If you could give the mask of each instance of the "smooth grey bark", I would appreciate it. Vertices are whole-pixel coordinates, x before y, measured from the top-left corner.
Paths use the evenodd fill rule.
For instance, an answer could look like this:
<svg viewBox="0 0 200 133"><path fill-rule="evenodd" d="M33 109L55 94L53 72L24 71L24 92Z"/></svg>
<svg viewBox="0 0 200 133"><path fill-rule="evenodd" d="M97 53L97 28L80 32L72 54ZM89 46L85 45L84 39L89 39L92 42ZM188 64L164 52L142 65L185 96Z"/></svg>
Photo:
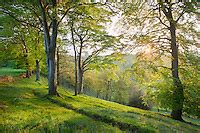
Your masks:
<svg viewBox="0 0 200 133"><path fill-rule="evenodd" d="M78 94L84 93L83 92L83 74L84 74L82 70L82 68L79 60L78 62L78 78L79 90ZM80 56L79 59L80 61Z"/></svg>
<svg viewBox="0 0 200 133"><path fill-rule="evenodd" d="M53 18L52 21L52 33L51 37L48 57L49 61L49 67L48 65L49 69L48 74L49 83L48 81L49 87L49 94L52 95L57 95L57 86L56 81L57 83L56 76L56 72L55 74L56 68L55 56L56 48L57 32L57 22L56 18Z"/></svg>
<svg viewBox="0 0 200 133"><path fill-rule="evenodd" d="M53 51L49 53L48 62L49 60L48 69L48 81L49 91L49 95L57 95L57 89L56 91L57 87L56 84L56 80L55 76L56 78L55 72L56 68L55 61L55 55L54 51L55 53L54 49Z"/></svg>
<svg viewBox="0 0 200 133"><path fill-rule="evenodd" d="M43 25L44 35L45 44L45 48L47 60L48 78L48 85L49 89L48 94L51 95L57 95L57 91L56 76L55 70L56 70L55 54L56 48L57 32L58 24L57 26L56 14L57 14L55 9L56 7L56 0L52 0L53 11L54 16L52 16L51 23L51 27L48 26L47 21L47 17L45 9L41 1L42 0L38 0L41 10L42 21ZM51 37L50 34L50 29L48 28L51 28L52 32Z"/></svg>
<svg viewBox="0 0 200 133"><path fill-rule="evenodd" d="M40 81L40 66L39 61L40 60L36 59L36 81Z"/></svg>
<svg viewBox="0 0 200 133"><path fill-rule="evenodd" d="M78 94L84 93L83 92L83 79L84 73L82 65L82 53L83 43L83 39L80 35L79 37L80 41L80 49L78 55L79 53L78 60L78 78L79 90Z"/></svg>
<svg viewBox="0 0 200 133"><path fill-rule="evenodd" d="M74 37L73 26L73 21L72 23L70 31L71 30L72 41L74 52L74 68L75 74L74 72L75 76L75 96L76 96L78 92L77 89L77 81L78 83L77 79L78 81L77 70L77 53L75 43Z"/></svg>
<svg viewBox="0 0 200 133"><path fill-rule="evenodd" d="M59 50L60 46L58 46L57 49L57 85L60 85L60 67L59 69L60 65L59 67L60 61Z"/></svg>

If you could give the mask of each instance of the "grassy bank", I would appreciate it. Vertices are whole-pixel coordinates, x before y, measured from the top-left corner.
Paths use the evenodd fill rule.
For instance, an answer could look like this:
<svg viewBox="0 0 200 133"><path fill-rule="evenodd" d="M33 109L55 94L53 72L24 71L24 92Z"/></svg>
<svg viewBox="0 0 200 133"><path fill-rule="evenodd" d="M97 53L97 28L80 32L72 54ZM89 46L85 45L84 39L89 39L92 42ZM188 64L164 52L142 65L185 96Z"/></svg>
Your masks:
<svg viewBox="0 0 200 133"><path fill-rule="evenodd" d="M23 69L17 69L2 67L4 68L0 68L0 76L18 76L20 74L25 72L25 70Z"/></svg>
<svg viewBox="0 0 200 133"><path fill-rule="evenodd" d="M34 78L29 79L23 79L19 81L13 83L5 84L0 84L0 123L0 132L5 132L28 131L28 130L35 131L39 131L43 132L54 131L52 132L65 131L70 132L83 131L92 132L97 130L101 131L116 132L120 131L120 129L104 123L100 121L96 121L91 118L81 114L69 109L67 109L51 102L47 99L45 95L47 94L46 83L44 80L41 82L34 82Z"/></svg>
<svg viewBox="0 0 200 133"><path fill-rule="evenodd" d="M132 131L141 132L200 132L200 127L198 126L188 124L174 120L161 114L149 111L142 110L137 108L130 107L115 103L102 100L84 95L75 96L70 92L62 88L58 88L59 93L60 97L51 96L47 96L47 84L46 79L42 78L41 82L35 82L35 78L34 76L29 79L21 79L14 81L10 83L0 83L0 132L17 132L21 131L44 132L110 132L134 132Z"/></svg>

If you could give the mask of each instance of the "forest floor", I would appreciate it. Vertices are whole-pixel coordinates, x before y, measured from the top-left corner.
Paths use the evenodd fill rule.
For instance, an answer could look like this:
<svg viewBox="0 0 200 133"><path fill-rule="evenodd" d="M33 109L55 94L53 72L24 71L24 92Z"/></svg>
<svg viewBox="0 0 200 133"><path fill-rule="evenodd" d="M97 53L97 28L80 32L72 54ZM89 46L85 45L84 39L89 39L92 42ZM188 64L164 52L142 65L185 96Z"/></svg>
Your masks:
<svg viewBox="0 0 200 133"><path fill-rule="evenodd" d="M119 104L112 102L107 101L84 95L75 96L70 92L60 87L59 86L58 91L61 97L53 96L48 96L47 82L45 78L42 78L40 82L35 82L35 75L28 79L24 78L16 78L17 73L21 73L18 71L13 71L12 75L12 71L8 71L9 75L14 76L13 80L4 80L0 80L0 132L71 132L119 132L186 132L190 133L194 132L200 132L200 125L190 124L185 123L174 120L167 116L152 111L148 111ZM0 78L2 79L3 75L8 75L0 71Z"/></svg>

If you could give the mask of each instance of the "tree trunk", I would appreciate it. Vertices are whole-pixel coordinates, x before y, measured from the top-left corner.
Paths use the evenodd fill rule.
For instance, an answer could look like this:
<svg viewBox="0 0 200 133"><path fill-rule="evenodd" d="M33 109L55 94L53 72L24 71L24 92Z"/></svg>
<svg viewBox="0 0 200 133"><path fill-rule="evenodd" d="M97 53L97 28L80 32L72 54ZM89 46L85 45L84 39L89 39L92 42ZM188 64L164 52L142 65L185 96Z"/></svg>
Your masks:
<svg viewBox="0 0 200 133"><path fill-rule="evenodd" d="M171 47L172 53L171 51L172 59L172 74L174 85L173 97L172 110L171 115L173 119L180 120L182 121L182 113L184 97L183 91L183 87L181 82L179 78L178 71L178 47L176 43L176 28L174 24L175 23L170 22L170 26L171 42Z"/></svg>
<svg viewBox="0 0 200 133"><path fill-rule="evenodd" d="M49 54L48 59L49 64L48 65L48 81L49 91L49 95L57 95L57 89L56 80L56 76L55 69L56 71L55 56L55 49L54 52L52 50Z"/></svg>
<svg viewBox="0 0 200 133"><path fill-rule="evenodd" d="M112 94L111 95L112 91L111 84L111 80L108 80L107 83L107 88L106 92L105 99L109 101L111 100Z"/></svg>
<svg viewBox="0 0 200 133"><path fill-rule="evenodd" d="M30 68L28 60L28 53L27 50L24 56L26 61L26 78L30 78L31 74Z"/></svg>
<svg viewBox="0 0 200 133"><path fill-rule="evenodd" d="M53 15L51 19L51 22L50 26L48 25L47 14L48 14L44 6L43 5L43 1L39 0L38 1L39 5L41 9L42 23L44 32L45 48L47 59L48 78L48 84L49 90L48 94L51 95L58 95L57 92L56 77L56 73L55 54L56 47L57 35L57 31L58 27L57 22L57 11L55 10L56 8L56 0L52 0L52 4L53 8L52 13ZM51 36L50 34L51 32Z"/></svg>
<svg viewBox="0 0 200 133"><path fill-rule="evenodd" d="M111 85L112 81L111 79L109 82L109 91L110 89L109 101L111 101L112 95L112 83Z"/></svg>
<svg viewBox="0 0 200 133"><path fill-rule="evenodd" d="M74 59L75 61L75 67L74 65L75 73L75 96L76 96L78 92L77 91L77 82L78 78L77 77L77 59L76 54L74 58L76 59Z"/></svg>
<svg viewBox="0 0 200 133"><path fill-rule="evenodd" d="M81 68L80 67L78 73L79 77L78 75L79 83L79 90L78 94L84 93L83 92L83 72Z"/></svg>
<svg viewBox="0 0 200 133"><path fill-rule="evenodd" d="M96 98L99 98L100 92L98 89L97 92Z"/></svg>
<svg viewBox="0 0 200 133"><path fill-rule="evenodd" d="M81 81L81 88L80 93L83 93L84 89L84 73L82 71L82 75L80 76L82 76Z"/></svg>
<svg viewBox="0 0 200 133"><path fill-rule="evenodd" d="M59 79L60 81L60 75L58 74L60 74L59 70L60 72L59 65L59 57L60 59L59 54L59 49L60 47L58 45L57 50L57 83L58 87L60 84Z"/></svg>
<svg viewBox="0 0 200 133"><path fill-rule="evenodd" d="M168 3L168 8L166 5L165 7L162 1L161 4L161 9L165 15L167 19L170 24L170 27L167 26L170 31L171 41L171 50L172 60L171 67L173 82L174 85L173 96L172 110L171 114L172 118L178 120L182 121L182 113L184 98L183 90L183 86L179 78L178 71L178 47L176 43L176 28L177 20L176 22L173 18L172 12L172 8L171 10L172 5Z"/></svg>
<svg viewBox="0 0 200 133"><path fill-rule="evenodd" d="M48 60L49 58L48 74L48 79L49 91L49 95L58 95L57 92L57 80L56 75L57 77L56 72L56 65L55 56L56 48L57 32L57 22L55 18L52 21L52 33L49 47L49 51L48 58L49 56Z"/></svg>
<svg viewBox="0 0 200 133"><path fill-rule="evenodd" d="M26 78L30 78L29 64L26 58ZM27 57L26 57L27 58Z"/></svg>
<svg viewBox="0 0 200 133"><path fill-rule="evenodd" d="M83 78L84 74L83 76L84 71L82 65L82 52L83 44L83 40L80 36L80 44L81 44L78 58L78 77L79 81L78 79L79 85L79 93L78 91L79 94L83 93Z"/></svg>
<svg viewBox="0 0 200 133"><path fill-rule="evenodd" d="M30 78L31 74L30 72L30 68L28 58L28 54L29 54L27 45L22 35L21 38L23 50L23 52L25 60L26 70L26 78Z"/></svg>
<svg viewBox="0 0 200 133"><path fill-rule="evenodd" d="M75 96L76 96L78 92L77 91L77 79L78 81L77 74L77 53L74 39L73 25L73 23L72 21L71 30L72 41L74 52L74 67L75 81Z"/></svg>
<svg viewBox="0 0 200 133"><path fill-rule="evenodd" d="M29 70L26 70L26 78L30 78L30 74Z"/></svg>
<svg viewBox="0 0 200 133"><path fill-rule="evenodd" d="M36 81L40 81L40 71L39 60L37 58L36 63Z"/></svg>

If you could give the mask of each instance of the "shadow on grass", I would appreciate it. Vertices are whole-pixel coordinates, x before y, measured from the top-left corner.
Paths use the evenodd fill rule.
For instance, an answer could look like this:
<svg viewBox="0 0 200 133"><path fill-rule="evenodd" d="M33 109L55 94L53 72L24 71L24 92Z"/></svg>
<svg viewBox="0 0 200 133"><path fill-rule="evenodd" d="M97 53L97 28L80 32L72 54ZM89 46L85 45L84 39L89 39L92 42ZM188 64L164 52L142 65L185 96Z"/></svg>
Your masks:
<svg viewBox="0 0 200 133"><path fill-rule="evenodd" d="M111 128L107 127L103 125L99 125L95 123L94 123L90 120L84 116L77 116L79 117L74 117L70 119L64 121L60 123L54 123L52 124L51 122L53 121L49 121L46 123L42 123L28 124L25 127L21 128L15 127L11 125L4 126L0 131L9 132L27 132L25 131L32 132L65 132L69 133L86 132L92 132L90 133L97 132L104 132L115 133L120 130L119 129ZM50 122L51 124L49 124Z"/></svg>
<svg viewBox="0 0 200 133"><path fill-rule="evenodd" d="M98 124L101 122L95 123L95 121L88 117L79 113L74 112L74 111L61 108L61 111L67 112L63 116L63 120L54 120L57 116L61 117L63 112L59 112L59 106L50 102L47 98L50 97L46 93L40 90L41 88L25 87L20 88L13 86L0 86L0 100L8 106L10 106L8 110L3 111L3 113L7 113L3 116L7 119L12 118L10 121L15 121L15 117L20 123L13 124L13 123L0 124L0 132L27 132L31 131L36 132L75 132L79 131L94 132L98 131L99 132L116 132L117 128L110 127L104 123ZM47 116L41 116L45 114ZM46 89L42 88L43 89L46 91ZM67 118L68 116L71 118ZM66 120L65 119L66 116Z"/></svg>
<svg viewBox="0 0 200 133"><path fill-rule="evenodd" d="M66 104L58 101L52 98L52 96L50 96L46 98L53 103L54 103L62 107L64 107L68 109L72 110L76 112L87 116L95 120L103 122L109 124L113 126L117 126L118 127L122 130L126 131L129 130L131 132L139 132L137 131L144 132L154 132L154 130L149 128L142 128L129 123L127 123L121 122L116 120L111 117L109 117L105 112L105 115L100 114L96 112L91 112L92 108L82 108L80 109L76 108L71 104Z"/></svg>

